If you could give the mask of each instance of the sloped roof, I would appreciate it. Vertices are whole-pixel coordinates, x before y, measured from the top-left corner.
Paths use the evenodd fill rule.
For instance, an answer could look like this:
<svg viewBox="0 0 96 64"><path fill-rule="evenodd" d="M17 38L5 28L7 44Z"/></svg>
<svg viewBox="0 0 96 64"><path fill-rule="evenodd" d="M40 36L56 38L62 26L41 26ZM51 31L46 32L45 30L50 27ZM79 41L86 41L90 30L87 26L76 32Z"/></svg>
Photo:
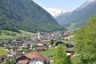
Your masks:
<svg viewBox="0 0 96 64"><path fill-rule="evenodd" d="M67 51L73 51L73 47L69 48L64 49Z"/></svg>
<svg viewBox="0 0 96 64"><path fill-rule="evenodd" d="M29 58L30 59L35 59L39 57L40 57L39 53L35 51L34 52L30 52L25 54L25 56Z"/></svg>

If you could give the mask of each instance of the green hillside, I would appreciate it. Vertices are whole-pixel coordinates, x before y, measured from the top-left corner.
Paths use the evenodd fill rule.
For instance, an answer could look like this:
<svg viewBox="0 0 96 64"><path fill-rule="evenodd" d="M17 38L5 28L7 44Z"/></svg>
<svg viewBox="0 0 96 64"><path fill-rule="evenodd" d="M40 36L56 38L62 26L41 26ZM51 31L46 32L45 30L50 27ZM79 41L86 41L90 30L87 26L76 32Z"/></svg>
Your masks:
<svg viewBox="0 0 96 64"><path fill-rule="evenodd" d="M0 47L0 56L6 55L7 54L7 50L6 52L4 47Z"/></svg>
<svg viewBox="0 0 96 64"><path fill-rule="evenodd" d="M37 37L37 34L35 33L28 32L20 30L18 31L20 32L14 32L6 30L1 30L0 33L0 39L14 39L19 38L28 37L29 39L29 37L33 39Z"/></svg>
<svg viewBox="0 0 96 64"><path fill-rule="evenodd" d="M71 12L61 15L58 17L57 18L59 23L64 26L66 27L67 25L67 28L73 30L78 29L76 28L83 26L81 25L85 25L88 18L94 15L96 15L96 1L92 1L94 2L86 2L78 8L75 10Z"/></svg>
<svg viewBox="0 0 96 64"><path fill-rule="evenodd" d="M62 27L55 21L57 20L53 20L55 19L48 13L38 5L31 0L0 0L0 29L5 30L10 30L15 31L22 30L35 32L38 31L52 31L60 29L62 29Z"/></svg>

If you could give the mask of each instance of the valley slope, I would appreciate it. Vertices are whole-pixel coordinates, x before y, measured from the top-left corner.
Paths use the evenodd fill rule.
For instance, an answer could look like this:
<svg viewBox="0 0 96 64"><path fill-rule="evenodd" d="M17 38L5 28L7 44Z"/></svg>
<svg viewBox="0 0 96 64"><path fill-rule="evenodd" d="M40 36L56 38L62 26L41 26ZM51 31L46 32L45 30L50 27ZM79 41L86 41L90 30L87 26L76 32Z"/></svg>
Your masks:
<svg viewBox="0 0 96 64"><path fill-rule="evenodd" d="M59 16L56 18L59 23L64 26L68 28L69 29L74 30L72 29L76 29L81 26L86 24L87 19L92 16L95 15L96 15L96 1L92 1L94 2L87 2L85 3L81 6L75 10L71 12L69 12Z"/></svg>
<svg viewBox="0 0 96 64"><path fill-rule="evenodd" d="M56 30L63 29L49 13L48 13L38 5L31 0L0 0L0 30L8 30L15 31L22 30L34 32L39 31L52 31Z"/></svg>

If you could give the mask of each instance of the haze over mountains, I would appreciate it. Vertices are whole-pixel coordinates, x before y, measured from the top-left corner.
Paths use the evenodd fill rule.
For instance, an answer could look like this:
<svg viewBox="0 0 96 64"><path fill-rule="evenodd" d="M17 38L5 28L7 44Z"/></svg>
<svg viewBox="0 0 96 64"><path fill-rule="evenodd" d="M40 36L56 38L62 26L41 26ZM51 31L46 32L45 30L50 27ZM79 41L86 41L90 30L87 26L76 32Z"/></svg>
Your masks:
<svg viewBox="0 0 96 64"><path fill-rule="evenodd" d="M67 25L67 27L71 27L71 29L74 28L79 27L87 23L86 22L86 21L90 16L95 15L96 15L96 0L91 0L89 1L88 1L75 10L71 12L66 12L68 13L62 14L60 15L56 18L59 23L60 24L64 26Z"/></svg>
<svg viewBox="0 0 96 64"><path fill-rule="evenodd" d="M15 31L19 30L32 31L34 32L39 31L52 31L62 29L62 28L51 15L38 5L31 0L0 0L0 30L10 30Z"/></svg>

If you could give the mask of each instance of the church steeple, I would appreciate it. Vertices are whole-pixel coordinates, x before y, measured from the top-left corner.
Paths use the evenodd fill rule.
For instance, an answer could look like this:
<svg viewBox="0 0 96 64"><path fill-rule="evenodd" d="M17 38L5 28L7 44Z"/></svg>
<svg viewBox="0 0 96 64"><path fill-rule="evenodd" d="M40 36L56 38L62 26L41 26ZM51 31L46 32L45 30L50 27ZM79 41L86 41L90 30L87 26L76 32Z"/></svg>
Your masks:
<svg viewBox="0 0 96 64"><path fill-rule="evenodd" d="M41 42L41 35L39 31L38 30L37 37Z"/></svg>

